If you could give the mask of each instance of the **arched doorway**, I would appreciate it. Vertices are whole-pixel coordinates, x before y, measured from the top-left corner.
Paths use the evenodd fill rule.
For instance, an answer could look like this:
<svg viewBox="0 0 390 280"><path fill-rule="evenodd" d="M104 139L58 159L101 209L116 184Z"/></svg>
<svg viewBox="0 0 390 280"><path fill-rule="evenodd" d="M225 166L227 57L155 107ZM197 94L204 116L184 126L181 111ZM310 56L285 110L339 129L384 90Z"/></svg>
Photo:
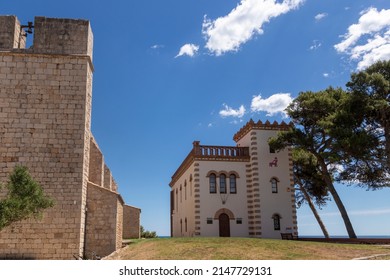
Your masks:
<svg viewBox="0 0 390 280"><path fill-rule="evenodd" d="M225 213L223 213L218 216L219 221L219 236L222 237L230 237L230 220L229 216Z"/></svg>

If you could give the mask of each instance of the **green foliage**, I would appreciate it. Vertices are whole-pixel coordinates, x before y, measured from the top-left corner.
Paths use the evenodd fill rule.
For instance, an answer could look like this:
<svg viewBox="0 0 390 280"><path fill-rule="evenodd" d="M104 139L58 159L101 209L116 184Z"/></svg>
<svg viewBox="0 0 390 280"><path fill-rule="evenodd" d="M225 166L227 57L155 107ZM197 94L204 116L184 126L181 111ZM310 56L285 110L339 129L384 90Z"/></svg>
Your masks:
<svg viewBox="0 0 390 280"><path fill-rule="evenodd" d="M351 75L351 81L347 84L351 97L356 108L359 108L355 112L355 117L362 119L361 126L375 136L378 142L376 148L371 150L371 156L376 164L374 167L366 163L360 164L353 173L359 172L360 168L364 170L365 177L359 179L367 181L373 180L378 177L384 186L389 186L390 160L390 60L388 61L380 61L372 65L363 71ZM387 177L387 182L383 182Z"/></svg>
<svg viewBox="0 0 390 280"><path fill-rule="evenodd" d="M8 183L0 189L6 189L8 192L4 200L0 200L0 230L15 222L31 218L40 219L42 216L42 211L45 209L53 206L54 202L51 198L45 195L42 188L31 176L27 168L20 166L16 166L12 173L10 174Z"/></svg>
<svg viewBox="0 0 390 280"><path fill-rule="evenodd" d="M296 181L310 196L316 199L317 204L325 203L326 196L328 192L332 195L341 213L350 237L356 237L345 209L333 185L333 181L350 182L373 189L390 186L390 65L390 61L381 61L369 67L365 70L351 75L351 81L347 84L348 90L344 91L340 88L330 88L317 92L303 92L287 107L287 113L291 118L294 125L289 131L282 132L276 137L270 140L269 145L277 151L289 146L293 148L294 154L294 173ZM307 198L302 197L301 201Z"/></svg>
<svg viewBox="0 0 390 280"><path fill-rule="evenodd" d="M144 227L141 225L140 229L141 233L141 238L156 238L158 237L155 231L145 231Z"/></svg>
<svg viewBox="0 0 390 280"><path fill-rule="evenodd" d="M329 200L328 194L329 196L328 190L326 184L323 179L322 175L318 166L316 158L311 154L301 149L293 149L292 153L293 163L293 171L295 184L298 185L296 193L296 199L298 208L309 199L313 200L320 208ZM309 195L308 199L305 194ZM306 190L306 194L302 192ZM305 189L302 191L301 187Z"/></svg>
<svg viewBox="0 0 390 280"><path fill-rule="evenodd" d="M294 125L290 130L279 133L277 137L270 140L269 145L276 150L280 150L289 147L303 152L296 162L297 169L301 172L299 176L306 180L305 185L312 188L307 191L310 192L317 191L321 198L323 194L329 192L332 196L341 213L349 235L352 238L356 238L353 228L343 204L334 187L333 183L335 179L340 172L340 166L350 160L351 156L347 151L352 150L352 143L348 141L350 138L356 125L348 113L350 109L349 104L349 97L347 93L339 88L335 89L331 87L323 91L317 92L303 92L291 103L287 109L288 114L292 119ZM313 172L312 178L305 172Z"/></svg>

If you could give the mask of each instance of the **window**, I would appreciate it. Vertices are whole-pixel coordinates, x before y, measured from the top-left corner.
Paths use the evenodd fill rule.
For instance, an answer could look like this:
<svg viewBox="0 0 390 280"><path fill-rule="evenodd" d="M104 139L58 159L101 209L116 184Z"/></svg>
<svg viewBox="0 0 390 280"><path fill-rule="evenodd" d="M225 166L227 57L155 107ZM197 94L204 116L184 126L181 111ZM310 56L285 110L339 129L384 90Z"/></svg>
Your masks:
<svg viewBox="0 0 390 280"><path fill-rule="evenodd" d="M211 175L210 173L209 179L209 183L210 193L216 193L216 176L213 172Z"/></svg>
<svg viewBox="0 0 390 280"><path fill-rule="evenodd" d="M280 216L278 214L274 214L276 215L273 215L274 229L275 230L280 230Z"/></svg>
<svg viewBox="0 0 390 280"><path fill-rule="evenodd" d="M220 193L226 193L226 176L225 174L221 174L220 177Z"/></svg>
<svg viewBox="0 0 390 280"><path fill-rule="evenodd" d="M273 149L270 145L269 147L269 152L271 153L275 153L276 152L275 149Z"/></svg>
<svg viewBox="0 0 390 280"><path fill-rule="evenodd" d="M182 224L182 219L180 219L180 227L181 235L183 232L183 228L182 226L183 222Z"/></svg>
<svg viewBox="0 0 390 280"><path fill-rule="evenodd" d="M229 180L230 178L230 193L236 194L235 193L237 192L236 185L236 176L233 174L231 174Z"/></svg>
<svg viewBox="0 0 390 280"><path fill-rule="evenodd" d="M187 218L185 218L185 232L187 232Z"/></svg>
<svg viewBox="0 0 390 280"><path fill-rule="evenodd" d="M190 196L192 196L192 174L190 174L189 183L190 181Z"/></svg>
<svg viewBox="0 0 390 280"><path fill-rule="evenodd" d="M176 189L176 209L178 209L178 199L179 201L178 196L178 189Z"/></svg>
<svg viewBox="0 0 390 280"><path fill-rule="evenodd" d="M180 203L182 203L182 187L180 184Z"/></svg>
<svg viewBox="0 0 390 280"><path fill-rule="evenodd" d="M211 218L207 218L207 224L213 224L213 219Z"/></svg>
<svg viewBox="0 0 390 280"><path fill-rule="evenodd" d="M237 218L236 220L236 224L242 224L242 218Z"/></svg>
<svg viewBox="0 0 390 280"><path fill-rule="evenodd" d="M271 182L271 185L272 193L278 193L278 180L276 178L272 178L270 182Z"/></svg>

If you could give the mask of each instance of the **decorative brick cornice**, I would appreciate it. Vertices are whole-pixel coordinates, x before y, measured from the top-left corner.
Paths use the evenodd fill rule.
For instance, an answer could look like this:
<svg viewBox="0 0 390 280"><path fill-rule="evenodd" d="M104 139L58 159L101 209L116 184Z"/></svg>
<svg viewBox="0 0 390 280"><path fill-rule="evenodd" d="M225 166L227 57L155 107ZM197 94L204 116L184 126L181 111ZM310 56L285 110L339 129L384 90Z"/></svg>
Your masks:
<svg viewBox="0 0 390 280"><path fill-rule="evenodd" d="M236 143L237 142L253 129L266 130L288 130L292 125L292 123L288 124L283 121L280 124L276 121L271 124L268 120L264 123L260 120L256 123L251 119L234 135L233 139Z"/></svg>

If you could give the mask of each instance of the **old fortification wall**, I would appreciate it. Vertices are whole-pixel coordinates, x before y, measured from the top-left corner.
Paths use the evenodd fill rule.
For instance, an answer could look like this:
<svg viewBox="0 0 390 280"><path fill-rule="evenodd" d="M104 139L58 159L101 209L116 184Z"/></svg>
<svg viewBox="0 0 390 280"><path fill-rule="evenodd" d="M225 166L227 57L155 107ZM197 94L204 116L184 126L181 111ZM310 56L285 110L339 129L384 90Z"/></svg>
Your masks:
<svg viewBox="0 0 390 280"><path fill-rule="evenodd" d="M105 256L122 247L122 241L123 201L119 194L110 186L114 186L112 176L110 171L104 163L104 158L96 142L92 137L90 141L90 145L89 180L87 192L87 210L86 241L85 254L88 258L94 254L101 256ZM106 182L111 182L107 186Z"/></svg>
<svg viewBox="0 0 390 280"><path fill-rule="evenodd" d="M45 211L43 219L38 222L34 220L16 223L0 232L0 258L65 259L72 259L74 255L82 255L87 252L86 248L102 255L109 254L119 246L118 235L123 235L118 221L122 221L122 209L123 202L117 192L117 187L108 168L104 163L102 155L91 135L92 63L92 32L88 21L82 20L35 18L33 47L24 50L25 42L24 32L15 16L0 16L0 181L4 183L15 165L24 165L28 167L32 175L43 187L46 193L54 198L56 202L55 207ZM90 227L85 235L86 218ZM104 244L104 249L98 251L99 244ZM86 217L87 206L89 211ZM103 224L102 229L97 228Z"/></svg>
<svg viewBox="0 0 390 280"><path fill-rule="evenodd" d="M131 206L127 205L123 205L123 239L133 239L140 238L140 217L141 209Z"/></svg>

